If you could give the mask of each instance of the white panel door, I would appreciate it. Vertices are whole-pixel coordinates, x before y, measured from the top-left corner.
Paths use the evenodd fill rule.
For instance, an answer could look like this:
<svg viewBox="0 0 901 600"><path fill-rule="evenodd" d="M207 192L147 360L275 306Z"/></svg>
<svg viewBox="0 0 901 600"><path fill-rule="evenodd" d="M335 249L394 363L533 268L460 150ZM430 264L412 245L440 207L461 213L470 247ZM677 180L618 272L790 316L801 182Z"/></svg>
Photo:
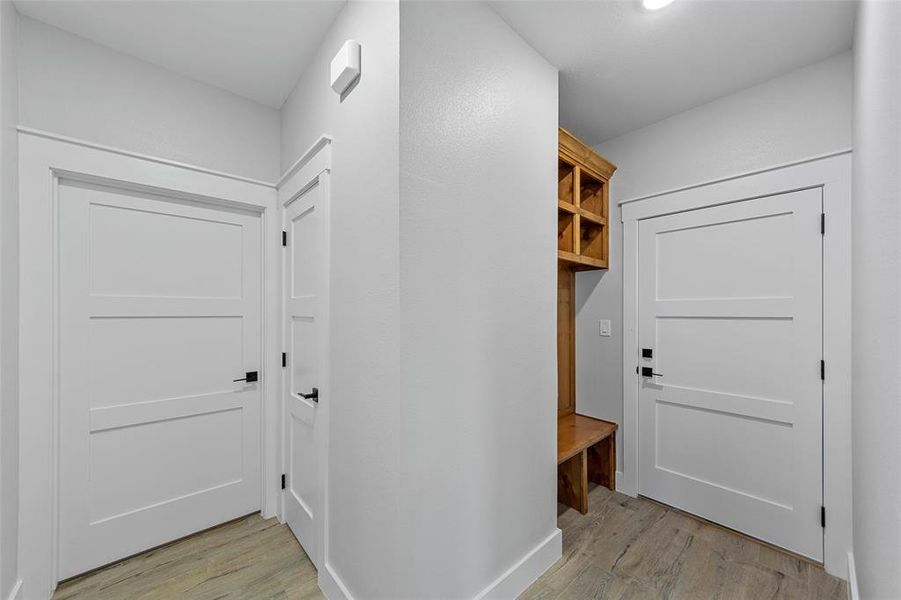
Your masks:
<svg viewBox="0 0 901 600"><path fill-rule="evenodd" d="M63 180L59 188L60 448L59 543L60 578L65 578L260 509L260 383L234 382L261 365L261 244L259 215L186 203L174 199Z"/></svg>
<svg viewBox="0 0 901 600"><path fill-rule="evenodd" d="M287 349L287 373L285 383L285 461L286 465L285 516L287 523L316 567L320 566L322 487L321 460L323 456L323 435L319 413L320 392L322 385L323 359L327 350L322 324L323 299L327 284L327 210L321 185L317 183L287 205L284 212L286 237L285 284L285 337Z"/></svg>
<svg viewBox="0 0 901 600"><path fill-rule="evenodd" d="M651 358L639 358L639 365L661 375L641 376L639 403L639 493L816 560L823 560L823 534L819 518L822 501L822 240L820 230L821 190L811 189L650 219L639 223L639 348L651 351Z"/></svg>

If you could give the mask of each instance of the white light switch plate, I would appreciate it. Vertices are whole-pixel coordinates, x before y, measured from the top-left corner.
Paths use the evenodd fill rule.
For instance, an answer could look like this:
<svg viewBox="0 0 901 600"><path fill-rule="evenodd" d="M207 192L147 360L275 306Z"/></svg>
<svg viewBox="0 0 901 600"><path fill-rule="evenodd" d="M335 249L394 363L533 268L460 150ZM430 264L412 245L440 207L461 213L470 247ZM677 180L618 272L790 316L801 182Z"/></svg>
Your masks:
<svg viewBox="0 0 901 600"><path fill-rule="evenodd" d="M612 335L611 330L611 320L599 320L599 335L605 337L609 337Z"/></svg>

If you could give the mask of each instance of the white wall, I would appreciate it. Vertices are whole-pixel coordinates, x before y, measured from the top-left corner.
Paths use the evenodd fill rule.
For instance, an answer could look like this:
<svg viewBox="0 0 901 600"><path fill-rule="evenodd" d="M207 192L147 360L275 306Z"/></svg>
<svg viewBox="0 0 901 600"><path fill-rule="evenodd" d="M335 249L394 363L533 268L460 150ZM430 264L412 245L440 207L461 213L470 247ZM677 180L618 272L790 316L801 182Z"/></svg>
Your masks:
<svg viewBox="0 0 901 600"><path fill-rule="evenodd" d="M861 599L874 600L901 598L901 435L901 316L901 150L901 3L865 1L860 4L855 41L855 92L853 177L853 343L853 462L854 556Z"/></svg>
<svg viewBox="0 0 901 600"><path fill-rule="evenodd" d="M282 110L282 165L287 168L324 132L332 135L331 201L332 205L331 375L330 422L330 528L328 564L356 598L397 598L397 575L399 467L399 333L398 171L399 18L397 2L351 2L345 6ZM329 63L346 39L355 39L362 44L362 77L342 102L329 86Z"/></svg>
<svg viewBox="0 0 901 600"><path fill-rule="evenodd" d="M20 15L20 124L102 144L274 183L279 174L279 116L277 111L220 89L184 77L26 17Z"/></svg>
<svg viewBox="0 0 901 600"><path fill-rule="evenodd" d="M508 28L492 11L478 4L350 3L345 7L282 111L282 167L286 168L323 133L333 134L332 203L332 382L330 446L329 565L353 596L361 598L461 598L474 596L555 531L555 206L546 200L555 194L556 72ZM363 75L356 87L341 101L328 87L328 63L346 38L361 41ZM502 65L494 60L497 52L507 57Z"/></svg>
<svg viewBox="0 0 901 600"><path fill-rule="evenodd" d="M401 369L402 426L401 519L403 579L398 598L472 598L556 531L556 217L557 71L483 4L463 2L402 2L401 11L400 161Z"/></svg>
<svg viewBox="0 0 901 600"><path fill-rule="evenodd" d="M622 423L622 227L616 202L744 173L851 147L853 61L850 51L669 118L599 145L596 150L618 167L611 184L610 270L578 273L576 294L577 362L577 410L586 414ZM609 339L598 336L598 320L611 319L614 333ZM622 436L618 436L618 462L622 470Z"/></svg>
<svg viewBox="0 0 901 600"><path fill-rule="evenodd" d="M16 127L18 108L18 88L16 68L17 54L17 31L16 12L11 2L5 0L0 3L0 599L8 598L17 581L18 501L18 249L18 155Z"/></svg>

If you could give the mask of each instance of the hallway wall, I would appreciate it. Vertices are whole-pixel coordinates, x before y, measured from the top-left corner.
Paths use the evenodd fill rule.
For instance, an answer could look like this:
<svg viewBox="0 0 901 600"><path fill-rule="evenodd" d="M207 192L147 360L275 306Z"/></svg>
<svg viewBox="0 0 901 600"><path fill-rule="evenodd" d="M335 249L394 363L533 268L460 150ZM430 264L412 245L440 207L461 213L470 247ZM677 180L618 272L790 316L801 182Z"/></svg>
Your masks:
<svg viewBox="0 0 901 600"><path fill-rule="evenodd" d="M18 43L16 13L11 2L0 2L0 99L0 599L8 599L17 583L18 504L19 484L18 445L19 429L18 424L19 382L18 371L19 270L18 193L18 149L16 127L18 116L18 85L16 64Z"/></svg>
<svg viewBox="0 0 901 600"><path fill-rule="evenodd" d="M543 570L559 556L559 537L543 545L556 531L556 205L557 121L558 72L485 5L477 2L407 2L401 2L400 108L401 424L402 428L401 527L404 542L399 560L407 567L399 598L474 598L536 548L541 558L534 563ZM515 594L497 589L488 598Z"/></svg>
<svg viewBox="0 0 901 600"><path fill-rule="evenodd" d="M209 85L195 81L19 14L19 36L20 124L26 126L131 151L274 183L279 175L279 111Z"/></svg>
<svg viewBox="0 0 901 600"><path fill-rule="evenodd" d="M901 285L901 35L901 3L866 0L859 5L855 46L855 90L852 229L853 241L853 359L852 376L854 557L861 598L871 600L901 598L901 444L898 437L901 429Z"/></svg>

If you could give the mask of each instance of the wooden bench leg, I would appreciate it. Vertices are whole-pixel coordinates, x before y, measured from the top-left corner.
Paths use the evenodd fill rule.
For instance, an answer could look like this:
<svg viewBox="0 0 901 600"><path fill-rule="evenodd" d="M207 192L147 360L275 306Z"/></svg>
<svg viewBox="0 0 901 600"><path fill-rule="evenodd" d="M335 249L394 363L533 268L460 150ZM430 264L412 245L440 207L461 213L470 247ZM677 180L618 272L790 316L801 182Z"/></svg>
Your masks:
<svg viewBox="0 0 901 600"><path fill-rule="evenodd" d="M616 451L615 432L588 449L588 457L587 461L588 479L596 484L604 486L611 490L615 490L616 456Z"/></svg>
<svg viewBox="0 0 901 600"><path fill-rule="evenodd" d="M578 510L583 514L588 513L588 466L587 451L583 451L558 465L558 501Z"/></svg>

